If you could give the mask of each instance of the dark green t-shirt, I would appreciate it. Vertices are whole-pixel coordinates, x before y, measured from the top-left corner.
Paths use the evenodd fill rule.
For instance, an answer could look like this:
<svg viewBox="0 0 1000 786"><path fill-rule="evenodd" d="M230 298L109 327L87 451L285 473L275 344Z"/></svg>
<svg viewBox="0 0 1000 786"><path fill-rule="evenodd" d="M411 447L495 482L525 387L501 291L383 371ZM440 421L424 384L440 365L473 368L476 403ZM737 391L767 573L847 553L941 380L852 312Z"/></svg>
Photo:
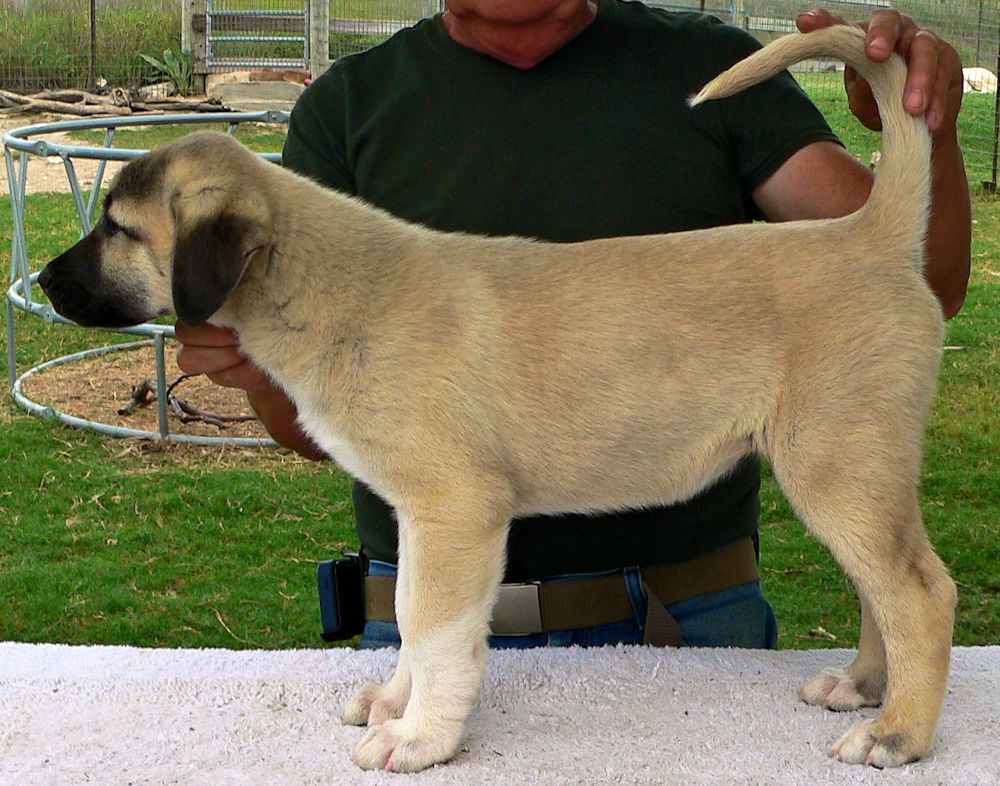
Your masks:
<svg viewBox="0 0 1000 786"><path fill-rule="evenodd" d="M818 140L836 140L824 120L787 73L727 100L690 109L685 101L715 74L759 47L748 34L703 15L665 13L636 3L601 0L596 20L574 40L530 70L518 70L458 44L446 34L440 16L421 21L367 52L339 60L304 93L293 112L282 163L331 187L357 195L403 218L442 230L533 237L558 242L675 231L746 222L756 217L751 193L801 147ZM508 553L507 581L685 560L756 531L760 464L748 458L727 478L685 505L600 516L573 515L516 520L512 525ZM391 509L366 487L356 483L354 497L359 536L370 558L396 562L396 523Z"/></svg>

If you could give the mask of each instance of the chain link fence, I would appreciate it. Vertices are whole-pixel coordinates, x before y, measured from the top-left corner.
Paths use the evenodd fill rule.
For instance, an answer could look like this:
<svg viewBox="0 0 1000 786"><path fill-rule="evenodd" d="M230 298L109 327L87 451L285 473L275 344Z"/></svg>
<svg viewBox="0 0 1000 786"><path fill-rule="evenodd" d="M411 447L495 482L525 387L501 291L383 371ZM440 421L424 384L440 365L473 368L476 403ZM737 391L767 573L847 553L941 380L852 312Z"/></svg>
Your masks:
<svg viewBox="0 0 1000 786"><path fill-rule="evenodd" d="M93 89L99 84L132 88L163 75L138 55L146 54L161 58L165 49L180 51L182 39L189 48L192 36L200 36L195 58L203 72L243 68L304 68L371 47L409 23L441 10L442 0L331 0L320 6L312 0L19 0L0 0L0 89L24 94L52 88ZM987 70L966 96L959 125L972 183L996 186L998 120L1000 113L995 90L1000 32L1000 0L894 0L893 6L931 28L956 47L966 67ZM650 4L676 10L705 12L744 28L763 42L793 30L795 14L814 5L795 0L651 0ZM800 70L796 75L853 153L866 162L878 151L878 135L863 133L848 115L837 64L821 63ZM875 9L888 5L887 0L868 0L860 2L830 2L823 5L849 19L866 19ZM327 39L329 52L309 51L320 48Z"/></svg>

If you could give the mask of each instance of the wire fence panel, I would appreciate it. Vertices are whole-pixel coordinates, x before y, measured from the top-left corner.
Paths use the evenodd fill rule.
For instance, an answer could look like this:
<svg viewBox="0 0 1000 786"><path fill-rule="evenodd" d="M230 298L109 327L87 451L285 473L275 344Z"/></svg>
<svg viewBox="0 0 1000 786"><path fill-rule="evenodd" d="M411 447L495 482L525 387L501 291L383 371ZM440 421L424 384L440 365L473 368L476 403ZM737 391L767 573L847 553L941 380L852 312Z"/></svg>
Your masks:
<svg viewBox="0 0 1000 786"><path fill-rule="evenodd" d="M444 8L443 0L330 0L330 57L334 59L369 48L419 19L436 14Z"/></svg>
<svg viewBox="0 0 1000 786"><path fill-rule="evenodd" d="M135 86L154 74L154 70L139 57L139 52L162 57L163 50L178 43L181 20L181 3L176 0L0 0L0 89L21 93L32 93L51 88L93 89L101 79L112 85Z"/></svg>
<svg viewBox="0 0 1000 786"><path fill-rule="evenodd" d="M255 0L251 3L241 0L206 0L207 45L205 62L210 71L223 71L238 68L306 68L308 61L307 0Z"/></svg>

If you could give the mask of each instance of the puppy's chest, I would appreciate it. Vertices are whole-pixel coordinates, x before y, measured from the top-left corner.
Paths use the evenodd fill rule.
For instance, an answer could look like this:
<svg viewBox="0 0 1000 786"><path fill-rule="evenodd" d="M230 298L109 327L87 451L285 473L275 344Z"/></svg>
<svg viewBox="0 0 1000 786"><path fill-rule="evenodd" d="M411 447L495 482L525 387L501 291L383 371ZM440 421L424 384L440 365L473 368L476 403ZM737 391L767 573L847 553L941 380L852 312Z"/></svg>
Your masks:
<svg viewBox="0 0 1000 786"><path fill-rule="evenodd" d="M334 424L327 411L314 405L307 399L295 397L299 415L299 423L312 440L347 472L371 487L375 485L370 463L356 449L354 445Z"/></svg>
<svg viewBox="0 0 1000 786"><path fill-rule="evenodd" d="M237 323L245 349L256 365L265 370L274 382L283 389L294 403L298 414L297 420L304 432L329 456L351 475L369 484L371 474L366 463L347 437L332 408L332 403L317 393L317 389L339 388L339 380L332 377L330 370L333 360L320 364L313 353L304 352L292 342L271 340L271 335L283 336L283 332L274 325L262 335L250 335Z"/></svg>

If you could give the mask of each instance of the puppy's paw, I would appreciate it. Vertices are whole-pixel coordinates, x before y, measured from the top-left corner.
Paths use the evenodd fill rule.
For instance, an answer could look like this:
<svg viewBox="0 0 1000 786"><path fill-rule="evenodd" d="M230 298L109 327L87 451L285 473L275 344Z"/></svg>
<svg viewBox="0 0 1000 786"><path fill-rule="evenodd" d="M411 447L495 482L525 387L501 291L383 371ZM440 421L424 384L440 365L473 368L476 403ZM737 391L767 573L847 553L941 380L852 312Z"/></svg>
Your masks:
<svg viewBox="0 0 1000 786"><path fill-rule="evenodd" d="M800 700L812 705L816 705L834 711L845 711L854 710L867 706L878 706L881 702L880 692L861 687L845 669L828 669L805 683L799 694Z"/></svg>
<svg viewBox="0 0 1000 786"><path fill-rule="evenodd" d="M846 763L863 764L880 768L900 766L917 759L926 754L926 750L915 744L912 735L900 732L880 732L877 718L856 724L836 742L828 755Z"/></svg>
<svg viewBox="0 0 1000 786"><path fill-rule="evenodd" d="M393 772L415 772L450 759L458 749L461 728L457 732L439 731L429 732L420 730L405 719L388 720L382 725L369 728L354 752L353 760L356 765L365 770L380 769Z"/></svg>
<svg viewBox="0 0 1000 786"><path fill-rule="evenodd" d="M408 695L401 691L394 691L389 683L383 686L375 683L366 683L355 695L349 703L343 714L342 722L347 725L367 726L377 726L383 724L389 720L401 717L408 701Z"/></svg>

